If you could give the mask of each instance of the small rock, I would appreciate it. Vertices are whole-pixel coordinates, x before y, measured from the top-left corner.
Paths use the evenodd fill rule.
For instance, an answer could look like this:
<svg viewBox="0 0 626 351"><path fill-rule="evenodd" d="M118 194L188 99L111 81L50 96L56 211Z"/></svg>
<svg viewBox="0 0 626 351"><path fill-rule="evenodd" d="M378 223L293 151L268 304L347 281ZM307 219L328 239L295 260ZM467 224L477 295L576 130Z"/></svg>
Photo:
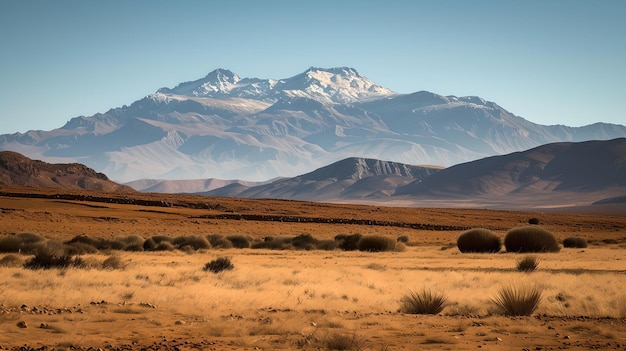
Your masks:
<svg viewBox="0 0 626 351"><path fill-rule="evenodd" d="M41 328L45 329L49 327L50 326L46 323L41 323L40 325L40 329Z"/></svg>
<svg viewBox="0 0 626 351"><path fill-rule="evenodd" d="M20 321L17 323L17 327L22 328L26 328L28 327L26 322L24 321Z"/></svg>
<svg viewBox="0 0 626 351"><path fill-rule="evenodd" d="M178 325L184 325L186 324L185 321L179 320L178 320L173 324Z"/></svg>
<svg viewBox="0 0 626 351"><path fill-rule="evenodd" d="M568 335L564 336L563 340L564 339L570 339L570 337L571 336Z"/></svg>

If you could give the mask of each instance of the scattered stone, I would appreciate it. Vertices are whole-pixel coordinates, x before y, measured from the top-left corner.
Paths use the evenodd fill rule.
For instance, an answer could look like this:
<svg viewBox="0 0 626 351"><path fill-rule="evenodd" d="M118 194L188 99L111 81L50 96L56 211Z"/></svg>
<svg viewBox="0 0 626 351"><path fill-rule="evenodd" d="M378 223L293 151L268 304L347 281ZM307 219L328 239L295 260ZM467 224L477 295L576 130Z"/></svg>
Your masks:
<svg viewBox="0 0 626 351"><path fill-rule="evenodd" d="M184 325L187 323L184 321L180 320L176 320L174 324L177 325Z"/></svg>
<svg viewBox="0 0 626 351"><path fill-rule="evenodd" d="M26 328L28 327L26 322L24 321L20 321L17 323L17 327L22 328Z"/></svg>
<svg viewBox="0 0 626 351"><path fill-rule="evenodd" d="M41 323L40 326L40 328L45 329L49 328L49 325L46 323Z"/></svg>

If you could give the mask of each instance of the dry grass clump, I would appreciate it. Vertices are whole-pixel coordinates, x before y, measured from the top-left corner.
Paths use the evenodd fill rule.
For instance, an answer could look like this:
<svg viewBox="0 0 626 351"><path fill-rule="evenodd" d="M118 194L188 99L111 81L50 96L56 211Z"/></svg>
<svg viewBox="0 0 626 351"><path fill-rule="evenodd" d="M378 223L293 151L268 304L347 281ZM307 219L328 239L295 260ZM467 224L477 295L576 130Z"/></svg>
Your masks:
<svg viewBox="0 0 626 351"><path fill-rule="evenodd" d="M8 254L1 258L0 259L0 267L18 267L22 266L23 262L21 256L14 254Z"/></svg>
<svg viewBox="0 0 626 351"><path fill-rule="evenodd" d="M186 250L186 248L190 248L195 251L202 249L207 249L211 248L210 242L206 238L202 236L180 236L174 238L171 243L177 248L182 250Z"/></svg>
<svg viewBox="0 0 626 351"><path fill-rule="evenodd" d="M79 257L75 257L72 255L65 254L62 248L58 247L53 247L51 244L46 246L42 246L38 248L33 258L27 261L24 265L25 268L32 269L71 268L72 267L77 268L82 268L86 267L86 262Z"/></svg>
<svg viewBox="0 0 626 351"><path fill-rule="evenodd" d="M243 235L230 235L225 238L231 243L232 247L241 249L245 248L249 248L250 246L251 239Z"/></svg>
<svg viewBox="0 0 626 351"><path fill-rule="evenodd" d="M457 246L461 252L466 253L470 252L479 253L495 253L500 251L502 245L500 238L489 229L479 228L474 228L462 233L457 240Z"/></svg>
<svg viewBox="0 0 626 351"><path fill-rule="evenodd" d="M9 235L4 235L0 236L0 252L7 253L17 253L19 252L27 254L31 254L35 252L39 246L45 244L46 240L45 238L36 234L28 233L19 233L21 234Z"/></svg>
<svg viewBox="0 0 626 351"><path fill-rule="evenodd" d="M215 234L209 234L211 235L207 235L207 239L210 243L212 248L221 249L226 249L233 248L233 245L231 241L226 239L223 235Z"/></svg>
<svg viewBox="0 0 626 351"><path fill-rule="evenodd" d="M214 273L218 273L225 270L230 270L234 269L234 265L232 263L230 258L228 257L219 257L207 263L204 267L204 271L209 271Z"/></svg>
<svg viewBox="0 0 626 351"><path fill-rule="evenodd" d="M584 238L576 237L568 237L563 240L563 246L566 248L587 248L588 245L586 240Z"/></svg>
<svg viewBox="0 0 626 351"><path fill-rule="evenodd" d="M113 256L110 256L102 262L102 268L105 269L116 270L125 268L126 265L120 257L116 255L111 255Z"/></svg>
<svg viewBox="0 0 626 351"><path fill-rule="evenodd" d="M525 226L511 229L506 235L504 239L504 244L508 252L516 252L520 253L529 252L559 252L560 248L555 236L550 232L542 228L535 226Z"/></svg>
<svg viewBox="0 0 626 351"><path fill-rule="evenodd" d="M339 234L334 238L337 243L337 245L341 250L348 251L353 251L358 249L358 244L362 238L362 234L357 233L355 234L346 235L344 234Z"/></svg>
<svg viewBox="0 0 626 351"><path fill-rule="evenodd" d="M511 286L502 288L494 298L492 298L492 301L502 314L510 316L530 316L538 307L542 299L542 290L536 287L525 287L519 288Z"/></svg>
<svg viewBox="0 0 626 351"><path fill-rule="evenodd" d="M366 341L364 337L358 337L355 333L351 335L344 334L340 333L332 333L322 340L323 346L328 350L352 350L357 351L366 349Z"/></svg>
<svg viewBox="0 0 626 351"><path fill-rule="evenodd" d="M524 272L531 272L535 270L538 266L539 262L537 257L533 256L527 256L523 258L518 260L516 266L517 271Z"/></svg>
<svg viewBox="0 0 626 351"><path fill-rule="evenodd" d="M362 237L359 241L357 247L359 251L374 252L395 251L397 241L392 238L387 237L380 235L368 235Z"/></svg>
<svg viewBox="0 0 626 351"><path fill-rule="evenodd" d="M430 290L425 288L418 292L409 291L409 294L402 297L401 302L400 312L412 314L438 314L443 311L447 304L447 297L442 293L434 293Z"/></svg>

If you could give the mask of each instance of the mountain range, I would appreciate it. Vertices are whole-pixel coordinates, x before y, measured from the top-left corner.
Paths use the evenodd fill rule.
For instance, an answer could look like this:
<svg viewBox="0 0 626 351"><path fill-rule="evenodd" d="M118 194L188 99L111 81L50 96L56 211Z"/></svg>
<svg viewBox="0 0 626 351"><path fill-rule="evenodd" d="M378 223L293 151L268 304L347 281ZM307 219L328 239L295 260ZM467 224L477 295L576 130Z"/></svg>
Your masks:
<svg viewBox="0 0 626 351"><path fill-rule="evenodd" d="M413 165L436 165L446 167L492 156L527 150L547 143L613 139L626 136L626 126L601 123L580 127L538 125L517 116L494 103L478 97L443 96L425 91L408 94L399 94L372 82L352 68L343 67L327 69L313 67L300 74L283 79L242 78L229 70L219 69L198 80L182 83L173 88L164 88L131 104L94 115L73 118L60 128L48 131L35 130L22 133L0 135L0 150L11 150L35 159L58 163L81 163L122 183L142 179L239 179L249 181L266 181L281 177L294 177L348 158L374 159Z"/></svg>
<svg viewBox="0 0 626 351"><path fill-rule="evenodd" d="M445 168L417 166L365 158L348 158L295 177L281 178L266 182L219 181L215 179L195 180L144 180L131 183L137 190L167 192L191 192L195 189L208 190L195 192L204 195L249 198L265 198L330 202L385 204L396 206L497 208L533 210L553 208L590 211L594 209L607 213L626 214L626 137L606 141L568 142L546 144L529 150L485 158ZM114 191L128 191L127 187L120 186L108 180L104 175L78 164L50 164L40 161L33 161L13 152L0 152L0 185L14 185Z"/></svg>

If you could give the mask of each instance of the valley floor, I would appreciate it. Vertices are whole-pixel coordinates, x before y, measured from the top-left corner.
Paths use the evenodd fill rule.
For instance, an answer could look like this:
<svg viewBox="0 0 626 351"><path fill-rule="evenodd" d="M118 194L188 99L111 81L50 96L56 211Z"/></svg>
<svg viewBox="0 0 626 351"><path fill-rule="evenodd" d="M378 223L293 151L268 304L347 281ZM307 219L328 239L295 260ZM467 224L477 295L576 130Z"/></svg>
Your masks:
<svg viewBox="0 0 626 351"><path fill-rule="evenodd" d="M405 235L409 240L404 252L312 251L249 249L209 249L196 251L134 252L110 251L83 255L87 268L31 270L21 266L30 256L20 255L10 264L0 265L0 350L59 349L148 350L152 349L205 350L292 350L492 350L573 350L625 348L626 334L626 218L602 215L448 209L431 209L336 205L285 201L228 199L153 195L164 206L28 196L0 196L0 236L31 232L51 239L68 240L78 235L107 238L126 236L240 234L256 238L307 233L322 239L331 239L338 234L377 234L394 237ZM540 263L536 272L522 273L515 270L516 261L525 256L513 253L483 254L461 254L453 244L465 227L489 227L502 236L510 228L526 224L533 216L560 239L574 235L587 239L591 244L585 249L563 249L558 253L535 254ZM537 310L529 317L507 317L498 313L491 299L505 286L538 287L544 296ZM416 315L399 312L404 295L424 288L443 293L448 299L447 307L438 315ZM230 257L235 269L215 274L202 269L206 263L219 257ZM264 215L266 220L237 219L219 214ZM101 269L101 262L113 256L120 264L112 269ZM317 220L281 222L276 219L282 216ZM350 225L337 219L371 220ZM140 199L149 199L151 195L139 194Z"/></svg>

